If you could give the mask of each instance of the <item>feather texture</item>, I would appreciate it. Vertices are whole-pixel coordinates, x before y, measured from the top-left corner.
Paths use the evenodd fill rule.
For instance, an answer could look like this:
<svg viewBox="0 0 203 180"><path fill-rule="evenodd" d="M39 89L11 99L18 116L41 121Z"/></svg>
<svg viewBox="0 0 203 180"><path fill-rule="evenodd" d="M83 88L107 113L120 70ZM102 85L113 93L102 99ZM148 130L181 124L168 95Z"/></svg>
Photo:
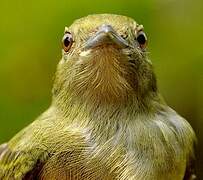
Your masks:
<svg viewBox="0 0 203 180"><path fill-rule="evenodd" d="M178 180L194 176L186 170L189 163L189 158L194 156L193 147L195 140L195 134L187 121L166 105L157 91L156 81L151 62L148 58L146 52L139 48L135 40L138 31L142 30L143 26L139 25L132 19L124 16L103 14L88 16L74 22L66 31L70 31L74 38L74 42L68 53L63 51L63 57L58 66L53 91L53 99L50 108L46 111L31 124L20 132L6 144L0 145L0 179L4 180L17 179L32 180L36 179L45 180L110 180ZM123 36L130 45L127 49L120 49L112 45L105 45L88 50L82 50L88 38L95 34L99 26L104 24L110 24L118 35Z"/></svg>

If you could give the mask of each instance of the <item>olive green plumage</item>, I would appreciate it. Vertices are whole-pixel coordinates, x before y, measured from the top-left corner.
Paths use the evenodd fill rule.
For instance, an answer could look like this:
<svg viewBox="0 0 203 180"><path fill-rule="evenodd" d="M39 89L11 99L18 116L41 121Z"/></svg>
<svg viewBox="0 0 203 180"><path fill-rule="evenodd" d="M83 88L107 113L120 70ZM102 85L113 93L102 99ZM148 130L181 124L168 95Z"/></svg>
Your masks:
<svg viewBox="0 0 203 180"><path fill-rule="evenodd" d="M195 177L189 166L190 160L194 158L193 147L195 136L190 124L164 103L158 92L151 62L148 58L145 48L146 44L146 37L143 32L143 26L136 23L133 19L124 16L105 14L100 15L91 15L75 21L69 28L65 28L63 43L62 58L58 65L53 90L52 106L31 124L20 132L6 144L0 145L0 179L59 179L66 179L73 180L77 179L102 180L171 180L191 179Z"/></svg>

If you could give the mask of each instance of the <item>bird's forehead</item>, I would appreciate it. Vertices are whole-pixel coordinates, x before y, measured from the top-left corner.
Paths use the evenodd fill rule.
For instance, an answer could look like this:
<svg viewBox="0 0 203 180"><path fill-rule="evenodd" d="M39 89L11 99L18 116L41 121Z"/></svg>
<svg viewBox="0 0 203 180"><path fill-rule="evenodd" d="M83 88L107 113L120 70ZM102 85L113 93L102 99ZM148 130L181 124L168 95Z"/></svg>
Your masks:
<svg viewBox="0 0 203 180"><path fill-rule="evenodd" d="M131 18L125 16L108 14L102 14L98 15L90 15L77 20L68 28L71 31L75 34L83 33L87 33L91 32L95 30L100 26L104 24L106 24L110 25L117 31L124 31L128 29L137 29L135 28L139 26L138 25L135 20L134 20Z"/></svg>

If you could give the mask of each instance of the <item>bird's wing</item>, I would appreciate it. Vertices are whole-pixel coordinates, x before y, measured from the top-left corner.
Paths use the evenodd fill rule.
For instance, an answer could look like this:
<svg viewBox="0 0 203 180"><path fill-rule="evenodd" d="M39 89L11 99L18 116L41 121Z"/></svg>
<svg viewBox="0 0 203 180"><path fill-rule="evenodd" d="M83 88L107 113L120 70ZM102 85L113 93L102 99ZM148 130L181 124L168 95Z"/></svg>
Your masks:
<svg viewBox="0 0 203 180"><path fill-rule="evenodd" d="M0 158L2 154L3 153L7 146L6 142L5 144L0 145Z"/></svg>
<svg viewBox="0 0 203 180"><path fill-rule="evenodd" d="M182 180L195 180L197 178L195 172L195 158L194 157L190 157L189 161L188 161L185 173L184 179Z"/></svg>
<svg viewBox="0 0 203 180"><path fill-rule="evenodd" d="M29 152L26 152L16 151L10 148L8 144L5 143L5 144L0 145L0 179L2 180L6 180L15 179L13 180L20 179L27 179L25 180L31 179L29 180L33 179L34 175L36 175L40 169L42 165L42 162L39 161L39 158L38 158Z"/></svg>

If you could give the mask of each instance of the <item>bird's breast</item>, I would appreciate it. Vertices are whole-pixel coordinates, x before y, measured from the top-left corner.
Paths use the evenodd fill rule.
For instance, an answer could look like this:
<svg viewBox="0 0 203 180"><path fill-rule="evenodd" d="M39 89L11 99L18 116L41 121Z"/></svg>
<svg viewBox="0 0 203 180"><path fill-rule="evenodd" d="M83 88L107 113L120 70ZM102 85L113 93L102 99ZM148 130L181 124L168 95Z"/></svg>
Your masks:
<svg viewBox="0 0 203 180"><path fill-rule="evenodd" d="M136 124L129 124L126 128L119 131L119 128L113 136L110 132L108 137L106 132L104 131L103 135L106 135L102 140L101 133L97 134L96 133L92 134L84 133L86 131L83 129L81 134L77 134L78 137L74 137L64 149L65 145L63 142L63 148L59 149L47 162L44 166L40 174L41 179L65 179L69 180L84 179L99 180L97 179L106 180L120 180L126 179L148 180L155 179L164 180L175 179L179 180L183 177L185 165L185 156L184 151L177 144L176 151L172 145L176 137L171 130L169 133L164 135L169 137L164 137L161 131L152 123L137 122ZM169 138L167 143L164 138ZM78 139L78 143L73 140Z"/></svg>

